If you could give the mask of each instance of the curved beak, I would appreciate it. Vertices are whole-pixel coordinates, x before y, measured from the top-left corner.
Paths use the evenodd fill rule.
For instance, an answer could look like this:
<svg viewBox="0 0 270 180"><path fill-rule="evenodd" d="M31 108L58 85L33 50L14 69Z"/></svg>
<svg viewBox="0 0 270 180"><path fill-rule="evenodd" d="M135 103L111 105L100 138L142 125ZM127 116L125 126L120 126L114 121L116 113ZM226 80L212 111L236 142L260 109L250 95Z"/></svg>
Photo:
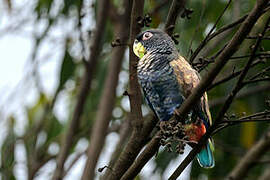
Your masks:
<svg viewBox="0 0 270 180"><path fill-rule="evenodd" d="M140 43L136 38L133 44L133 51L135 54L137 56L141 59L145 54L146 51L142 44L143 43Z"/></svg>

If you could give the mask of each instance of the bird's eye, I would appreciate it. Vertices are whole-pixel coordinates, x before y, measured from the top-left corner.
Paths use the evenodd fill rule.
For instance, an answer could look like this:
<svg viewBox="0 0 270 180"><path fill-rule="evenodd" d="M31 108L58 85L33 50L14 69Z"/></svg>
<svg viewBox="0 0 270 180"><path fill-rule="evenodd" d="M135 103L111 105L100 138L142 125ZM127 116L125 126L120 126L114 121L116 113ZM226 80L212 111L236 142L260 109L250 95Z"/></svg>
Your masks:
<svg viewBox="0 0 270 180"><path fill-rule="evenodd" d="M143 36L142 40L146 40L150 39L153 35L152 33L148 32L147 32L143 34Z"/></svg>

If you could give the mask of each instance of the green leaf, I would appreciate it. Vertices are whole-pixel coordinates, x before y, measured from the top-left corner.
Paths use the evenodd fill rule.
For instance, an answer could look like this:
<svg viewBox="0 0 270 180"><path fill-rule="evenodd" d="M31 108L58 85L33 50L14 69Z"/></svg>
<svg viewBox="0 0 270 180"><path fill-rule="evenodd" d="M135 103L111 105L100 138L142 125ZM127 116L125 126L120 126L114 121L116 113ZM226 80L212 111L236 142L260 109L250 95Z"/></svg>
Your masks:
<svg viewBox="0 0 270 180"><path fill-rule="evenodd" d="M39 99L38 98L37 102L34 106L30 107L27 108L28 124L30 128L35 122L35 121L40 119L44 111L44 107L47 102L48 104L48 100L44 93L43 95L41 92Z"/></svg>
<svg viewBox="0 0 270 180"><path fill-rule="evenodd" d="M12 117L10 117L9 122L9 127L7 135L3 142L3 144L1 148L1 163L0 172L2 176L3 179L14 179L13 168L15 164L15 159L14 154L16 142L16 135L15 135L13 130L14 128L14 123L15 119Z"/></svg>
<svg viewBox="0 0 270 180"><path fill-rule="evenodd" d="M67 50L65 53L65 55L62 62L60 76L60 80L58 88L57 92L58 91L60 91L63 87L68 79L70 79L70 78L73 74L75 69L75 65L76 66L73 60L73 59L68 52Z"/></svg>
<svg viewBox="0 0 270 180"><path fill-rule="evenodd" d="M55 137L56 137L62 132L63 128L63 126L54 115L53 117L49 119L49 122L47 126L46 127L47 137L47 141L49 142L54 141Z"/></svg>
<svg viewBox="0 0 270 180"><path fill-rule="evenodd" d="M71 9L75 7L77 9L79 9L81 5L79 4L83 1L79 0L64 0L64 6L62 10L62 12L64 15L68 15L68 13L70 10Z"/></svg>
<svg viewBox="0 0 270 180"><path fill-rule="evenodd" d="M38 19L40 18L42 14L45 14L46 15L50 12L51 6L53 2L53 0L39 0L37 3L36 8L35 6L35 11L36 11L38 15Z"/></svg>

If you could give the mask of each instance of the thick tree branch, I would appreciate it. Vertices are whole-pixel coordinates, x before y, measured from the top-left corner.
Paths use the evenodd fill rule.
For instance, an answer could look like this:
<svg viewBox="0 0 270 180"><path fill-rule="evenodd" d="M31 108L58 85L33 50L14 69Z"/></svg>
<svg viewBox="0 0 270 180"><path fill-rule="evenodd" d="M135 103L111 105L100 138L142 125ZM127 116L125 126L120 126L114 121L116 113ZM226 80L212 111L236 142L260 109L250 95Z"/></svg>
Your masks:
<svg viewBox="0 0 270 180"><path fill-rule="evenodd" d="M132 134L129 140L125 149L121 154L114 166L107 179L109 180L116 179L120 179L122 176L132 163L143 146L142 144L143 138L141 133L143 125L143 121L141 109L142 100L140 89L137 78L137 58L132 51L132 47L134 40L136 36L140 31L141 27L137 22L138 18L143 16L144 0L139 0L137 1L133 1L131 14L130 29L130 36L129 59L129 93L128 91L130 102L131 111L130 113L130 117L133 130Z"/></svg>
<svg viewBox="0 0 270 180"><path fill-rule="evenodd" d="M160 146L160 130L147 145L147 146L139 156L128 170L121 179L122 180L126 180L133 179L139 174L141 170L145 165L157 152Z"/></svg>
<svg viewBox="0 0 270 180"><path fill-rule="evenodd" d="M186 0L173 0L172 4L170 8L169 13L166 20L165 27L165 31L167 34L172 35L174 27L174 26L176 23L177 18L180 13L184 10L186 2Z"/></svg>
<svg viewBox="0 0 270 180"><path fill-rule="evenodd" d="M108 4L108 0L101 0L99 3L96 29L93 36L91 45L90 50L91 53L87 65L86 69L79 92L78 97L73 116L70 123L67 131L62 142L60 151L57 160L57 166L54 172L53 180L58 180L62 179L63 170L64 164L73 143L73 137L80 123L80 120L88 94L90 88L94 70L96 66L99 54L100 54L101 41L105 27L107 16Z"/></svg>
<svg viewBox="0 0 270 180"><path fill-rule="evenodd" d="M149 16L151 17L158 13L159 11L169 3L169 0L163 0L162 2L155 7L149 12Z"/></svg>
<svg viewBox="0 0 270 180"><path fill-rule="evenodd" d="M116 163L112 171L107 170L110 174L108 178L105 180L109 179L113 179L117 180L121 178L134 161L141 149L149 139L149 136L158 121L158 119L154 116L150 115L150 116L144 119L144 124L140 134L139 135L134 133L136 131L133 131L129 141L128 142L125 149L121 154Z"/></svg>
<svg viewBox="0 0 270 180"><path fill-rule="evenodd" d="M119 15L117 7L112 3L114 2L109 1L109 12L108 12L110 20L115 24L119 22L119 18L122 18L120 14ZM130 3L128 0L127 3Z"/></svg>

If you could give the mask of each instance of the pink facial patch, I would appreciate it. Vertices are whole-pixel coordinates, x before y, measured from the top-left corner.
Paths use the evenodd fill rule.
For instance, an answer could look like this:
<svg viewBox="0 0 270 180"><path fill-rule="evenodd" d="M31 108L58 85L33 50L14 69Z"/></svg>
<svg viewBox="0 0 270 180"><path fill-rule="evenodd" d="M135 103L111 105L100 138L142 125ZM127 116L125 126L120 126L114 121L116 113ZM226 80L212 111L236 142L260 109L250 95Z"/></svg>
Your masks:
<svg viewBox="0 0 270 180"><path fill-rule="evenodd" d="M154 35L150 32L145 32L143 35L142 41L143 40L147 40L149 39Z"/></svg>

